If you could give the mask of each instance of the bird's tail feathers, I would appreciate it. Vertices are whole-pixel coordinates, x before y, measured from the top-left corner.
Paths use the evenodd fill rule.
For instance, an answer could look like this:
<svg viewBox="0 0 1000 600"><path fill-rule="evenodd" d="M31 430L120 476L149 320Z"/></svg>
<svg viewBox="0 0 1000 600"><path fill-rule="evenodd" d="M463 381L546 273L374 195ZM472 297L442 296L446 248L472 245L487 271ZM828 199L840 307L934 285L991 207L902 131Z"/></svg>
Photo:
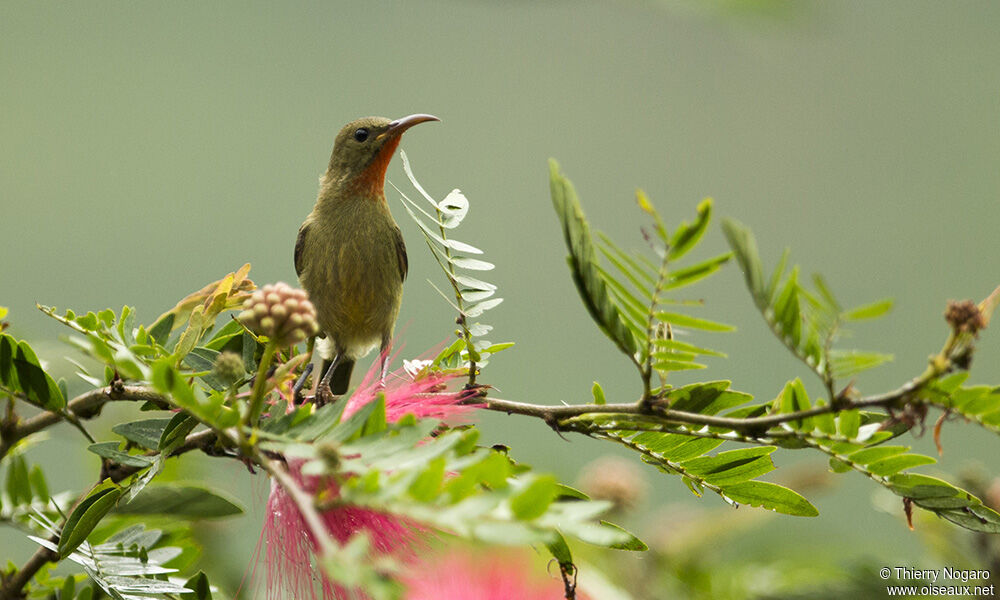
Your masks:
<svg viewBox="0 0 1000 600"><path fill-rule="evenodd" d="M351 376L355 363L353 359L342 358L331 376L330 383L331 392L335 395L343 395L349 390Z"/></svg>

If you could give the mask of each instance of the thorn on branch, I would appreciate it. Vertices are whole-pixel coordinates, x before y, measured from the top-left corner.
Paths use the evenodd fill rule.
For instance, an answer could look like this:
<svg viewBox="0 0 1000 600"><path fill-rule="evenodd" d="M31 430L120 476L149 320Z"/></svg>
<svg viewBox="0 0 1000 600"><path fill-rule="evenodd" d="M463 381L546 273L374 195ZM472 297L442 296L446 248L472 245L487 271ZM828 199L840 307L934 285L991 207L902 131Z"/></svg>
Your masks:
<svg viewBox="0 0 1000 600"><path fill-rule="evenodd" d="M551 414L547 414L542 418L545 422L559 437L565 441L569 441L562 433L558 418Z"/></svg>

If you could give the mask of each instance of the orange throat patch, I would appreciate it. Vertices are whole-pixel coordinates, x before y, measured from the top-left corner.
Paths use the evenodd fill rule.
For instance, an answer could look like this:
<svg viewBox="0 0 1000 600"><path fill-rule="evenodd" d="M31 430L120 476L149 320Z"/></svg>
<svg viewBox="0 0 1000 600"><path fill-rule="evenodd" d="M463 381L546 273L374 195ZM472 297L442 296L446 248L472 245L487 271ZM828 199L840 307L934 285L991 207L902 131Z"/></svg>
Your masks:
<svg viewBox="0 0 1000 600"><path fill-rule="evenodd" d="M358 190L370 194L374 197L382 197L384 193L384 181L387 168L401 140L401 135L395 135L387 140L373 160L355 180L355 184Z"/></svg>

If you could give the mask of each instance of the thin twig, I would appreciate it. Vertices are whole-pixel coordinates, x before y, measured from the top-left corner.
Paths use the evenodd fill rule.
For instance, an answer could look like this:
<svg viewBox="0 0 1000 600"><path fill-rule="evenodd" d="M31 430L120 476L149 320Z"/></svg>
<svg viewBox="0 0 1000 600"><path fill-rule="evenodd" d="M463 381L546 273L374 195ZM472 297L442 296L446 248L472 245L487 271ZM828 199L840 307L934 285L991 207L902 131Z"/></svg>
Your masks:
<svg viewBox="0 0 1000 600"><path fill-rule="evenodd" d="M256 426L263 408L264 404L267 375L271 363L278 349L278 343L274 340L269 340L265 348L259 364L257 374L253 386L250 398L249 407L245 416L244 423L247 427L252 427Z"/></svg>
<svg viewBox="0 0 1000 600"><path fill-rule="evenodd" d="M320 559L331 557L335 553L336 549L320 517L312 497L298 486L287 470L286 466L283 462L258 456L257 462L283 487L298 509L306 525L310 530L319 550L317 554Z"/></svg>
<svg viewBox="0 0 1000 600"><path fill-rule="evenodd" d="M923 374L893 391L855 401L823 405L800 411L749 418L734 418L688 412L655 406L647 409L637 403L619 404L596 404L552 406L523 403L488 397L476 399L487 410L537 417L557 426L561 420L592 413L651 416L670 422L720 427L742 432L758 432L762 434L768 429L784 423L829 413L838 413L845 410L894 406L946 371L932 364Z"/></svg>
<svg viewBox="0 0 1000 600"><path fill-rule="evenodd" d="M681 435L689 437L722 440L757 445L773 445L778 443L776 440L798 437L791 432L770 432L764 437L752 437L732 431L718 433L707 429L691 430L673 426L668 423L630 423L626 426L598 424L593 422L568 420L558 422L560 431L580 433L587 435L602 435L611 432L651 432Z"/></svg>
<svg viewBox="0 0 1000 600"><path fill-rule="evenodd" d="M451 248L445 244L444 251L447 258L447 267L438 258L438 262L445 271L452 286L459 311L458 324L461 328L463 337L466 343L466 348L469 360L468 382L467 386L472 389L476 384L477 367L475 358L475 350L471 332L468 326L467 317L465 313L465 303L456 276ZM439 230L442 240L448 241L447 232L443 225L441 209L436 205L435 206L438 216Z"/></svg>
<svg viewBox="0 0 1000 600"><path fill-rule="evenodd" d="M113 385L92 390L73 398L62 411L46 411L18 422L3 433L3 438L0 442L0 457L4 456L17 441L66 419L69 414L76 419L88 419L97 416L104 404L110 401L147 401L167 406L170 398L147 386L131 385Z"/></svg>

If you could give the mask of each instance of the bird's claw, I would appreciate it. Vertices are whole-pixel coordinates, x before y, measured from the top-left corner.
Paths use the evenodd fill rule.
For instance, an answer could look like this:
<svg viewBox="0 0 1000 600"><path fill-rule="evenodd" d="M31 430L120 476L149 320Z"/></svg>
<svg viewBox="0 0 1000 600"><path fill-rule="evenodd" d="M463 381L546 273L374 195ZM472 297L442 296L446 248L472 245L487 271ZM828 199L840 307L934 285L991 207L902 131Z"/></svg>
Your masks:
<svg viewBox="0 0 1000 600"><path fill-rule="evenodd" d="M314 397L314 401L317 407L321 407L327 404L333 403L338 397L332 391L329 385L325 384L321 384L318 388Z"/></svg>

